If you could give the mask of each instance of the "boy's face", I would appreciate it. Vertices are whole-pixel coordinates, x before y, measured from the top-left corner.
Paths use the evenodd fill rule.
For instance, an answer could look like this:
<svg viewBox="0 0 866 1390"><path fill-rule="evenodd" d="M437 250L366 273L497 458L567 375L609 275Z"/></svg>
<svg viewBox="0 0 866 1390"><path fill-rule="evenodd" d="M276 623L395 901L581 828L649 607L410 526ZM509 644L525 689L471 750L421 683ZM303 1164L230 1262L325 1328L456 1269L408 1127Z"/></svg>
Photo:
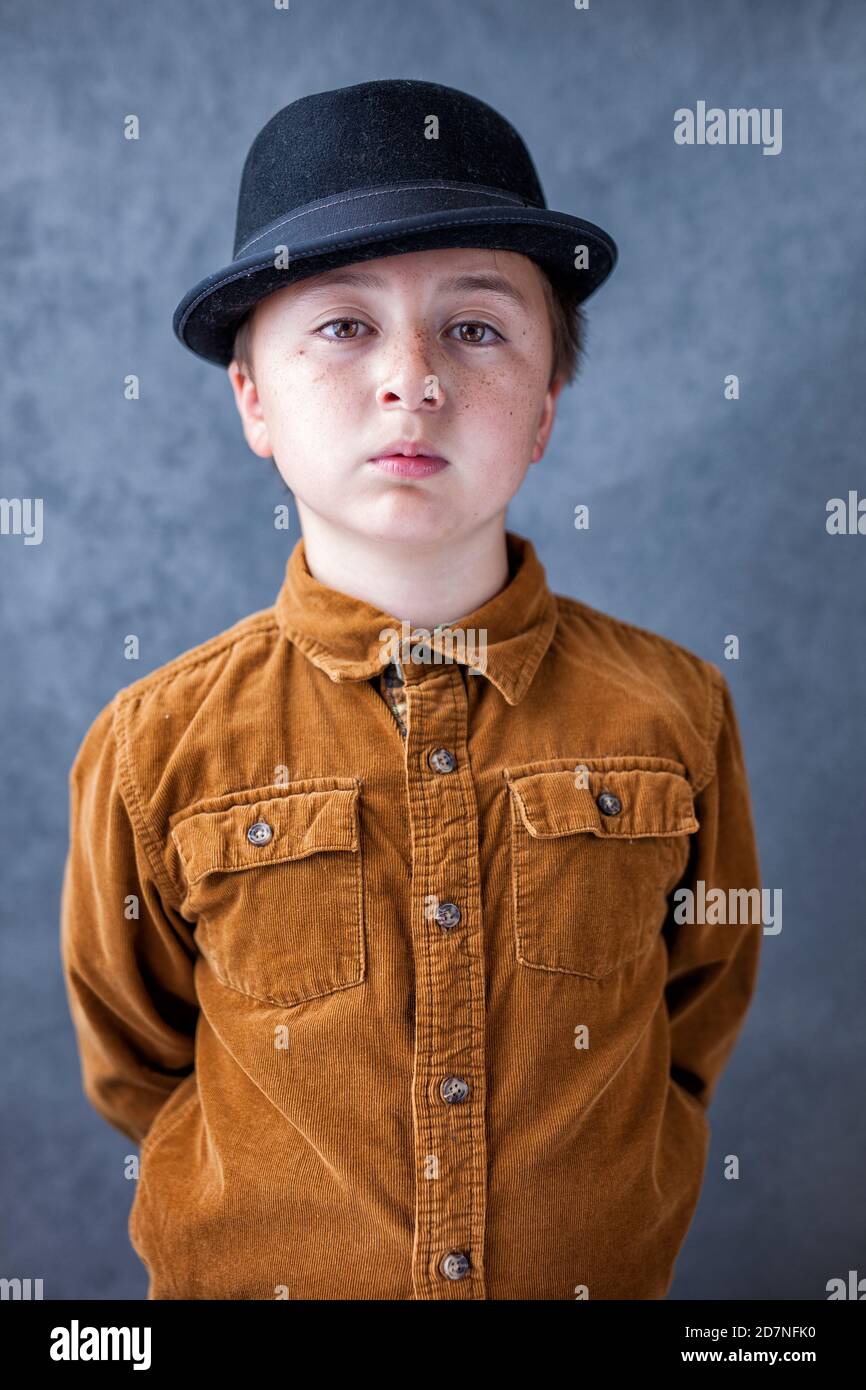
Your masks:
<svg viewBox="0 0 866 1390"><path fill-rule="evenodd" d="M302 525L312 512L318 525L377 541L436 543L468 536L504 512L531 463L541 458L552 427L560 381L549 387L553 355L552 333L541 273L533 261L515 252L448 248L385 257L318 274L270 295L256 307L251 334L253 381L233 361L228 369L248 445L259 457L272 457L296 500ZM424 477L398 476L372 461L402 440L422 439L424 451L442 456L448 465Z"/></svg>

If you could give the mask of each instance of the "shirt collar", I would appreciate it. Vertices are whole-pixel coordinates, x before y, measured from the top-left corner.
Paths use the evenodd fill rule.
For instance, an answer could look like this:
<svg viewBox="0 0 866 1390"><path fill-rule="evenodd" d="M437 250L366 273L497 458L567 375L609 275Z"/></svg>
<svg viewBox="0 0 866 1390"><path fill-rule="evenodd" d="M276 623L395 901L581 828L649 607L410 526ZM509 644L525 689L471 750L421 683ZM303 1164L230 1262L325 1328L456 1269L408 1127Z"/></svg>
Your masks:
<svg viewBox="0 0 866 1390"><path fill-rule="evenodd" d="M507 530L505 534L510 578L505 587L479 608L448 625L451 635L443 647L435 628L425 651L413 643L414 658L401 657L404 677L408 684L421 680L455 659L490 680L512 706L523 698L551 642L557 619L556 601L547 584L545 571L530 540ZM397 618L359 599L323 585L309 573L302 536L287 559L285 575L275 603L275 615L283 635L335 682L358 680L377 675L391 659L385 631L408 636L409 629ZM457 633L464 632L465 660Z"/></svg>

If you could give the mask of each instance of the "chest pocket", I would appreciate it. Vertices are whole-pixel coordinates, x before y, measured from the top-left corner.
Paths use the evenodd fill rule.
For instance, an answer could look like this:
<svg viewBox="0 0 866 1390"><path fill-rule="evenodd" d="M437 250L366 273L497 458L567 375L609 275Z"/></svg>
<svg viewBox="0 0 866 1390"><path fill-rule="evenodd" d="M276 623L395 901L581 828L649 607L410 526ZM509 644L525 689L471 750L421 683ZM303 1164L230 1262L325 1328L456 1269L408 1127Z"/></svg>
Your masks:
<svg viewBox="0 0 866 1390"><path fill-rule="evenodd" d="M679 765L663 758L609 758L569 762L568 768L540 764L505 771L511 804L512 900L517 961L524 965L599 979L649 949L658 935L667 917L667 897L684 873L689 854L689 836L698 829L692 788Z"/></svg>
<svg viewBox="0 0 866 1390"><path fill-rule="evenodd" d="M223 984L268 1002L288 1006L362 983L366 969L362 868L358 828L358 779L316 779L245 791L202 802L175 822L170 831L188 889L180 910L197 922L196 937L203 954Z"/></svg>

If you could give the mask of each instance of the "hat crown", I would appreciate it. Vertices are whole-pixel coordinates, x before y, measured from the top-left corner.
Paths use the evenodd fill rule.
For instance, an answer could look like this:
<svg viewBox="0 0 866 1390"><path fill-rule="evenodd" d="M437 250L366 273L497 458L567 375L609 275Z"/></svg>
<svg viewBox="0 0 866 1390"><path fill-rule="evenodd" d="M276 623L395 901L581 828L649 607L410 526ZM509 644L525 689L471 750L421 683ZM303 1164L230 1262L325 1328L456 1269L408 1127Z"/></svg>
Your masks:
<svg viewBox="0 0 866 1390"><path fill-rule="evenodd" d="M444 179L506 191L541 209L547 205L537 172L525 143L511 124L488 104L458 89L416 79L394 79L367 82L302 97L278 111L255 137L244 163L238 201L233 256L260 230L301 206L348 191L429 179Z"/></svg>

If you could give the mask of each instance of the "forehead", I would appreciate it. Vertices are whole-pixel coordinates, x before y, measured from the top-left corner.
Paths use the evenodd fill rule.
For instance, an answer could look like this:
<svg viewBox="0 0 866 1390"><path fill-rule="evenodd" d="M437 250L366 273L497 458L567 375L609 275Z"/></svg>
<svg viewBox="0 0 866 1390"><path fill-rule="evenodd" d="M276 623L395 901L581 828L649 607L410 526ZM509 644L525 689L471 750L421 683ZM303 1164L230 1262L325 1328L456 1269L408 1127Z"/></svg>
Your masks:
<svg viewBox="0 0 866 1390"><path fill-rule="evenodd" d="M534 307L544 278L532 259L518 253L478 249L446 248L386 256L332 269L303 279L286 289L298 300L336 289L362 289L382 294L394 293L404 288L424 288L438 294L455 294L488 293L527 311Z"/></svg>

